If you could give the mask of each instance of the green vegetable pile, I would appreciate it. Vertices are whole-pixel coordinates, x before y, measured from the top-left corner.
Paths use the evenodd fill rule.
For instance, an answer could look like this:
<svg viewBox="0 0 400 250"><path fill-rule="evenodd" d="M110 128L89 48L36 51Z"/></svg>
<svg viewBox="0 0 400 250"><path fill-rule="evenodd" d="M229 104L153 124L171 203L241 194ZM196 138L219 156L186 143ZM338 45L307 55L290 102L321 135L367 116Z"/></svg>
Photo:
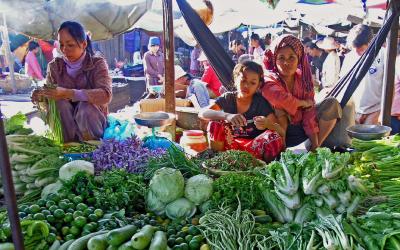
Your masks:
<svg viewBox="0 0 400 250"><path fill-rule="evenodd" d="M61 148L52 141L44 137L29 135L7 135L7 144L9 149L13 180L15 189L17 195L21 196L20 203L28 203L34 201L40 197L41 189L47 185L56 182L59 169L65 162L59 155L62 155ZM3 189L1 189L0 193L3 193Z"/></svg>
<svg viewBox="0 0 400 250"><path fill-rule="evenodd" d="M222 152L218 154L214 157L205 161L205 166L209 168L222 170L225 171L244 171L251 170L257 167L263 167L264 164L249 153L245 151L233 150L227 150L229 151Z"/></svg>
<svg viewBox="0 0 400 250"><path fill-rule="evenodd" d="M76 145L72 145L64 146L63 151L65 153L85 153L92 152L97 149L97 146L92 145L90 144L84 143L80 143Z"/></svg>
<svg viewBox="0 0 400 250"><path fill-rule="evenodd" d="M16 134L17 135L28 135L32 133L34 131L33 130L29 128L25 128L24 125L27 120L26 116L24 115L20 112L17 113L17 114L9 118L4 120L5 132L6 135Z"/></svg>

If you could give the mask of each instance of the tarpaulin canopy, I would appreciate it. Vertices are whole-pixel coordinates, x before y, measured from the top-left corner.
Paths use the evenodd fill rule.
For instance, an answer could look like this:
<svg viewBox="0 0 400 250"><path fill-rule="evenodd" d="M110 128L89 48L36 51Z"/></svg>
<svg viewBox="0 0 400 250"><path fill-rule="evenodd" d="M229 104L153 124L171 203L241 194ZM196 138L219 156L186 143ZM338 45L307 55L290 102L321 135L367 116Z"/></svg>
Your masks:
<svg viewBox="0 0 400 250"><path fill-rule="evenodd" d="M81 22L92 34L92 40L98 40L109 39L116 35L124 32L130 28L146 11L151 4L151 0L51 0L47 1L43 0L2 0L0 3L0 11L6 14L8 28L25 34L34 37L44 39L54 39L56 36L57 29L62 22L68 20L75 20Z"/></svg>

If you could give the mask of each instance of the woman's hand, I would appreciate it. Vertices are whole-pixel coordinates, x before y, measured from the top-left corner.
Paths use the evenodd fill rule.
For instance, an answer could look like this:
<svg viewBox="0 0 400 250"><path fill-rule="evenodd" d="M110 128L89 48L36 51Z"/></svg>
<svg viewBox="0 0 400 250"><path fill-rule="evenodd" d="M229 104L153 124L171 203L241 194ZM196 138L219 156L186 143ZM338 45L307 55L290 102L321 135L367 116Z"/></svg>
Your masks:
<svg viewBox="0 0 400 250"><path fill-rule="evenodd" d="M39 90L37 89L33 91L31 97L31 99L32 103L36 104L42 101L43 101L43 97L42 90Z"/></svg>
<svg viewBox="0 0 400 250"><path fill-rule="evenodd" d="M41 91L42 94L41 95L47 98L57 100L69 100L73 99L74 95L74 93L73 89L68 89L60 87L58 87L54 89L48 88L46 88Z"/></svg>
<svg viewBox="0 0 400 250"><path fill-rule="evenodd" d="M311 100L300 100L299 105L300 108L304 108L306 109L311 107L314 106L314 102Z"/></svg>
<svg viewBox="0 0 400 250"><path fill-rule="evenodd" d="M255 125L258 130L264 130L272 126L272 124L268 121L267 117L261 116L257 116L253 118Z"/></svg>
<svg viewBox="0 0 400 250"><path fill-rule="evenodd" d="M228 114L226 118L226 120L234 126L236 127L240 127L245 126L247 125L247 121L245 117L243 115L239 114Z"/></svg>

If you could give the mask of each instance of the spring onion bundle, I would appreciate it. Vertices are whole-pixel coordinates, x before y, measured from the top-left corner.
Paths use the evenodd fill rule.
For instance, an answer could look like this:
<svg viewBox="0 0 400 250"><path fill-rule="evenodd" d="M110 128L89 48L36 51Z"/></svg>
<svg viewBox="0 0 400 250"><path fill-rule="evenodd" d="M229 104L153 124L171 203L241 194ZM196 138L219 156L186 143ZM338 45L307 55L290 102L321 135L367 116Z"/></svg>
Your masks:
<svg viewBox="0 0 400 250"><path fill-rule="evenodd" d="M64 140L63 141L62 125L61 121L60 114L57 108L56 101L52 99L48 99L48 112L46 118L46 122L49 126L51 130L52 134L52 139L57 143L62 144Z"/></svg>

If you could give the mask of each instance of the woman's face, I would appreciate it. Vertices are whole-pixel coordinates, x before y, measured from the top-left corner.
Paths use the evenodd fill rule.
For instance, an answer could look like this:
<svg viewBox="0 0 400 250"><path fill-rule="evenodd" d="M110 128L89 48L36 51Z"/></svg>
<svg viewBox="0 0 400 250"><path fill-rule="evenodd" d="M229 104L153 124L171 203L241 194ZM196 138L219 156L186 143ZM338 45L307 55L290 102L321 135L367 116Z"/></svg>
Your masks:
<svg viewBox="0 0 400 250"><path fill-rule="evenodd" d="M157 45L151 45L149 48L150 51L155 54L155 52L156 54L159 49L161 47Z"/></svg>
<svg viewBox="0 0 400 250"><path fill-rule="evenodd" d="M260 85L260 77L256 72L248 70L244 70L241 74L238 75L235 82L239 93L240 94L244 97L254 96Z"/></svg>
<svg viewBox="0 0 400 250"><path fill-rule="evenodd" d="M278 70L281 75L286 76L291 76L295 74L298 66L298 58L296 54L291 47L286 47L279 49L277 52L276 61L276 65Z"/></svg>
<svg viewBox="0 0 400 250"><path fill-rule="evenodd" d="M76 61L81 57L85 50L87 46L87 42L86 41L82 42L77 42L70 34L65 28L58 33L58 39L60 47L60 50L67 59L72 62Z"/></svg>

